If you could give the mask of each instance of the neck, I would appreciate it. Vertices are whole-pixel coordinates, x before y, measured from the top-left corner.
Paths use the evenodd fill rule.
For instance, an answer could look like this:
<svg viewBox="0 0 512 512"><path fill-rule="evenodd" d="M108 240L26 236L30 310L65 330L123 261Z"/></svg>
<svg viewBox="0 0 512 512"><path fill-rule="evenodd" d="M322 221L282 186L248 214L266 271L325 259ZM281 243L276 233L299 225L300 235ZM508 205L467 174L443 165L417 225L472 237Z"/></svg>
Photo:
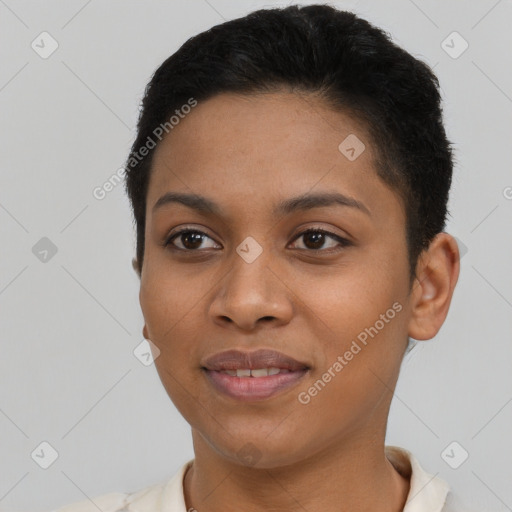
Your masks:
<svg viewBox="0 0 512 512"><path fill-rule="evenodd" d="M220 456L198 433L194 431L194 445L196 457L185 478L184 488L187 510L193 508L198 511L223 512L233 504L240 510L251 512L293 511L300 510L331 512L365 511L402 512L409 490L409 480L398 473L385 455L384 440L369 442L367 436L338 445L334 445L307 459L284 466L263 468L247 467Z"/></svg>

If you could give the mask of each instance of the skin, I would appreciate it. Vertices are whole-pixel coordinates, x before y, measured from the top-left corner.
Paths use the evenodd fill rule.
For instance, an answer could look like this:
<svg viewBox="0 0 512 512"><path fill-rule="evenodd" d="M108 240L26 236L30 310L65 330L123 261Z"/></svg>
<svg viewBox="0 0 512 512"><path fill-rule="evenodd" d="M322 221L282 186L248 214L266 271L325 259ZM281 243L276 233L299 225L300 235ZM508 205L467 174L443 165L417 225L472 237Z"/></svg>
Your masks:
<svg viewBox="0 0 512 512"><path fill-rule="evenodd" d="M376 175L371 142L364 125L355 118L328 108L320 98L285 91L248 96L222 94L200 103L156 147L147 199L146 240L139 298L145 321L143 333L161 352L154 362L167 394L192 428L195 459L183 482L186 504L200 512L299 510L346 511L402 511L410 483L396 471L384 454L387 417L408 335L420 341L434 337L446 317L459 271L459 253L454 238L441 232L418 260L416 279L410 285L402 199ZM300 383L267 400L244 403L220 394L210 385L200 366L206 356L234 348L245 350L264 348L279 350L311 367ZM372 326L397 301L403 308L307 405L298 401L299 393L308 390L366 328ZM277 202L304 194L337 191L364 204L369 213L355 207L332 205L275 217L270 212ZM159 197L170 191L200 194L218 203L223 217L204 214L174 202L152 211ZM351 162L337 148L349 134L355 134L367 147L357 159ZM245 262L235 250L248 235L254 238L264 251L251 263ZM316 245L309 235L298 235L310 228L322 228L351 242L345 247L329 235ZM177 228L185 227L205 233L202 243L179 235L167 248L163 244ZM237 455L241 448L254 456L252 462Z"/></svg>

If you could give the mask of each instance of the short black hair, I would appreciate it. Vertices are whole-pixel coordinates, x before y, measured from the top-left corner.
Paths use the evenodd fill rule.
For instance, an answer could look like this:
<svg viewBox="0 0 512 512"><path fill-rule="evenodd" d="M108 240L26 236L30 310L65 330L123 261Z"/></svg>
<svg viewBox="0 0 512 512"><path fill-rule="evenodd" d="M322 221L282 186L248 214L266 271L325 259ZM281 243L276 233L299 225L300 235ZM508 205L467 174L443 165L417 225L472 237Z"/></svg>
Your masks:
<svg viewBox="0 0 512 512"><path fill-rule="evenodd" d="M138 132L126 164L126 188L132 207L137 235L136 263L140 273L144 257L146 204L153 150L145 151L141 157L140 149L154 140L157 127L169 126L169 117L192 99L201 102L221 93L253 94L287 90L318 95L333 109L351 114L365 123L373 143L377 175L401 196L406 214L406 234L411 279L414 275L418 256L445 227L453 164L451 145L444 130L438 79L429 66L394 43L386 32L354 14L324 4L257 10L243 17L222 23L189 39L157 69L146 87L137 126Z"/></svg>

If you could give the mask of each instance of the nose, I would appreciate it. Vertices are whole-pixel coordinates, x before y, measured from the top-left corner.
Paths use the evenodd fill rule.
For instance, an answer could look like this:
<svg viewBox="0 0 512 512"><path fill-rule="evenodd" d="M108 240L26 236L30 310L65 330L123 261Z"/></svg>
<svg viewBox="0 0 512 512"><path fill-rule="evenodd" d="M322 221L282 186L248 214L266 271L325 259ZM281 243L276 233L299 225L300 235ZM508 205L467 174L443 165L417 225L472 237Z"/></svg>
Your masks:
<svg viewBox="0 0 512 512"><path fill-rule="evenodd" d="M210 315L214 322L224 327L230 326L236 329L250 331L257 329L261 325L270 324L274 327L284 325L290 321L293 315L293 309L292 295L285 277L278 270L278 265L272 262L264 250L257 259L249 264L235 252L230 265L230 269L221 280L215 290L215 294L210 306Z"/></svg>

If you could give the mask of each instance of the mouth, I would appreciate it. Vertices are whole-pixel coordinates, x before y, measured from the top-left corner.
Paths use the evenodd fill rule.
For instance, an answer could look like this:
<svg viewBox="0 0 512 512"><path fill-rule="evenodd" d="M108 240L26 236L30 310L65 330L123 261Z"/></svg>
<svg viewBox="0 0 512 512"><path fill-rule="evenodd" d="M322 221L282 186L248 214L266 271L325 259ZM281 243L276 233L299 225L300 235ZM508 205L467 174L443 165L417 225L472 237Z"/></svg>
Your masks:
<svg viewBox="0 0 512 512"><path fill-rule="evenodd" d="M245 352L234 350L219 353L206 359L202 365L202 370L216 391L241 401L256 401L268 399L296 385L308 372L310 368L307 364L296 360L280 352L262 349L251 352Z"/></svg>

